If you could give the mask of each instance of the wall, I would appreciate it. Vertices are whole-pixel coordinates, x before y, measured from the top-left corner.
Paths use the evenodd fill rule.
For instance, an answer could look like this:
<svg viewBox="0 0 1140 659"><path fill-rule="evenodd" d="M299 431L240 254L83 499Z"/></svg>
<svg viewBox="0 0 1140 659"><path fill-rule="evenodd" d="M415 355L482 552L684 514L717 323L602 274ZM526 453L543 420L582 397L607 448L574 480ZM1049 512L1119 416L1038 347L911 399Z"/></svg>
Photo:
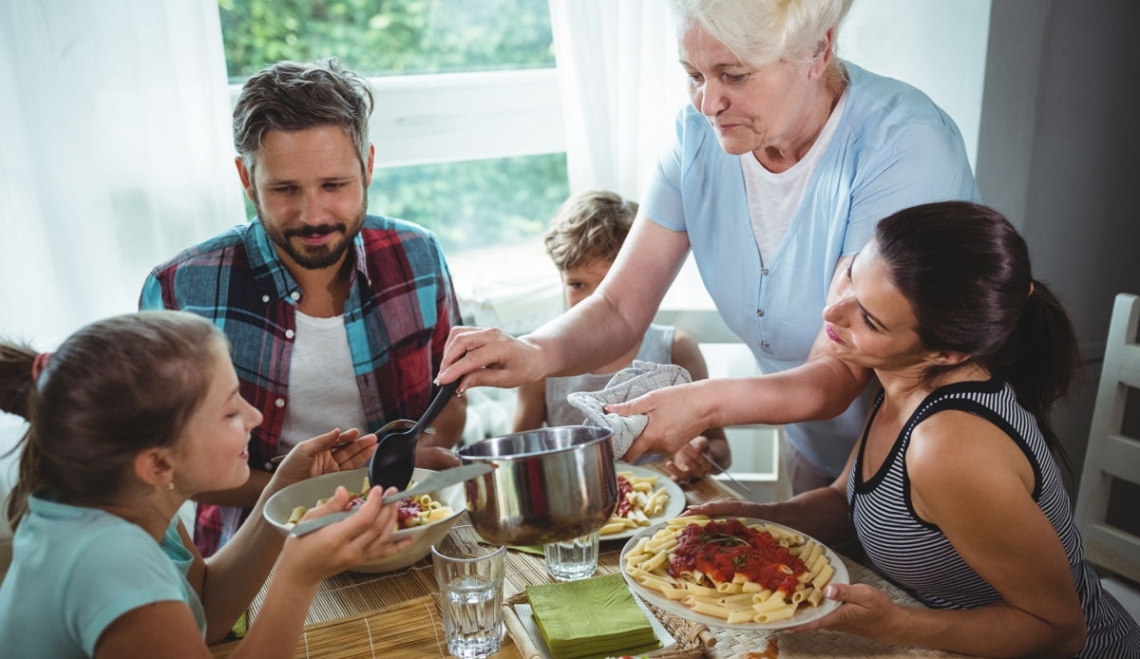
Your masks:
<svg viewBox="0 0 1140 659"><path fill-rule="evenodd" d="M988 50L976 172L985 202L1006 214L1025 235L1030 246L1036 276L1054 288L1072 315L1084 350L1083 386L1070 403L1058 411L1054 420L1080 474L1113 299L1118 292L1140 293L1140 224L1134 198L1140 168L1135 165L1140 147L1140 129L1132 116L1132 86L1140 77L1140 46L1135 29L1140 25L1140 4L1132 0L1103 0L1099 2L992 0Z"/></svg>

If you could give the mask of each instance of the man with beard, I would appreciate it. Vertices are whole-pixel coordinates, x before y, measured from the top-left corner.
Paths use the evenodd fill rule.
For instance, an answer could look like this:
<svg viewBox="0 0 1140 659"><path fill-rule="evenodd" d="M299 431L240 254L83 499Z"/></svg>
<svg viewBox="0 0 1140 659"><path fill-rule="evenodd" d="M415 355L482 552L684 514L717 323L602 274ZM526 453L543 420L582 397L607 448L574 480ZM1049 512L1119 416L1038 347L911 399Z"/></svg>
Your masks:
<svg viewBox="0 0 1140 659"><path fill-rule="evenodd" d="M153 270L143 287L140 309L180 309L206 316L228 336L242 396L260 410L265 420L253 431L249 447L250 479L243 487L199 500L194 541L207 557L232 536L256 502L274 467L274 460L300 441L338 429L373 430L394 419L420 417L433 397L433 383L450 329L461 320L445 258L434 234L412 223L365 213L375 151L368 138L368 119L374 99L366 81L333 59L310 64L283 61L249 78L234 109L235 162L243 187L258 212L256 219L188 249ZM450 450L462 433L466 414L464 399L454 398L434 422L435 434L421 437L415 458L418 467L438 469L460 463ZM371 450L375 440L369 436L331 453L342 461L360 451ZM348 430L343 439L356 439L356 431Z"/></svg>

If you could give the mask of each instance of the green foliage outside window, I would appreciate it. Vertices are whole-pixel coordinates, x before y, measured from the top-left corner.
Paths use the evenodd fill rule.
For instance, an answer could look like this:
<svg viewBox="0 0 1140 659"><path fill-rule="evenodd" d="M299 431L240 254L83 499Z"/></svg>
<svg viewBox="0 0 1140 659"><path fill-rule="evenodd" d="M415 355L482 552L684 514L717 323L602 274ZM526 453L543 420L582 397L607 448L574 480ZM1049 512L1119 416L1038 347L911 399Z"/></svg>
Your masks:
<svg viewBox="0 0 1140 659"><path fill-rule="evenodd" d="M286 59L305 61L336 55L350 68L368 76L554 67L554 58L547 0L218 0L225 42L228 74L239 81L272 63Z"/></svg>
<svg viewBox="0 0 1140 659"><path fill-rule="evenodd" d="M367 76L445 73L554 67L554 61L547 0L218 0L229 75L236 84L268 65L281 60L309 61L330 56L338 56L348 68ZM540 234L569 192L564 154L545 155L376 169L369 193L369 211L412 221L435 231L448 252L517 243Z"/></svg>
<svg viewBox="0 0 1140 659"><path fill-rule="evenodd" d="M371 212L409 220L428 228L438 235L446 251L515 244L541 233L569 193L564 153L544 156L507 158L485 161L446 163L376 170L369 192L369 207Z"/></svg>

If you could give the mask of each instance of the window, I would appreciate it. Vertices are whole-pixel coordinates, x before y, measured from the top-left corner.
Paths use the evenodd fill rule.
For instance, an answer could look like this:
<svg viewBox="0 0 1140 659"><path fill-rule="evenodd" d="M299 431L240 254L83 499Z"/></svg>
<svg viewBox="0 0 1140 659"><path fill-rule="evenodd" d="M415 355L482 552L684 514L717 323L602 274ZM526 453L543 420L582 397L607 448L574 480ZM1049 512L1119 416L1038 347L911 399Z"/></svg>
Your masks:
<svg viewBox="0 0 1140 659"><path fill-rule="evenodd" d="M368 202L372 212L403 218L427 227L439 236L451 261L461 254L528 243L541 253L537 238L568 192L561 114L547 0L218 0L233 97L246 77L283 58L304 61L335 55L350 68L369 77L377 99L369 130L376 148L376 168Z"/></svg>

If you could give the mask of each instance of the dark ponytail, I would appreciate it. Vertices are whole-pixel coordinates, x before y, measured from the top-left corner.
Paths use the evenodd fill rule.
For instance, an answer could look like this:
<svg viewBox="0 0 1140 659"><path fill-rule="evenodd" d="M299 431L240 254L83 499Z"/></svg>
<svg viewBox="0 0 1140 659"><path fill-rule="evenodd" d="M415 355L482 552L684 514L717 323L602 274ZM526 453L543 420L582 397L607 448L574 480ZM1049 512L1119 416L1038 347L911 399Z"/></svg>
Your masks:
<svg viewBox="0 0 1140 659"><path fill-rule="evenodd" d="M0 410L28 419L28 401L34 390L33 367L38 353L26 344L0 341Z"/></svg>
<svg viewBox="0 0 1140 659"><path fill-rule="evenodd" d="M1070 321L1061 304L1044 283L1032 279L1028 248L1023 238L1002 214L987 207L966 202L941 202L907 208L881 221L876 227L876 240L893 282L910 304L918 322L918 336L926 349L955 351L971 355L969 360L1008 380L1023 405L1035 416L1050 448L1068 465L1069 461L1048 420L1055 401L1067 395L1079 362L1077 340ZM929 368L923 378L929 383L947 371L958 369L960 365Z"/></svg>
<svg viewBox="0 0 1140 659"><path fill-rule="evenodd" d="M34 404L35 382L32 374L37 352L25 344L0 341L0 410L30 420L31 409ZM4 457L19 452L19 474L9 496L7 515L13 527L24 511L27 495L26 487L30 481L28 476L37 470L37 453L30 428L21 439Z"/></svg>
<svg viewBox="0 0 1140 659"><path fill-rule="evenodd" d="M1078 341L1068 316L1059 300L1044 283L1034 280L1032 293L1028 297L1007 345L1013 354L1004 369L1008 379L1025 407L1034 414L1051 447L1071 469L1071 464L1049 421L1054 402L1068 396L1080 361Z"/></svg>

